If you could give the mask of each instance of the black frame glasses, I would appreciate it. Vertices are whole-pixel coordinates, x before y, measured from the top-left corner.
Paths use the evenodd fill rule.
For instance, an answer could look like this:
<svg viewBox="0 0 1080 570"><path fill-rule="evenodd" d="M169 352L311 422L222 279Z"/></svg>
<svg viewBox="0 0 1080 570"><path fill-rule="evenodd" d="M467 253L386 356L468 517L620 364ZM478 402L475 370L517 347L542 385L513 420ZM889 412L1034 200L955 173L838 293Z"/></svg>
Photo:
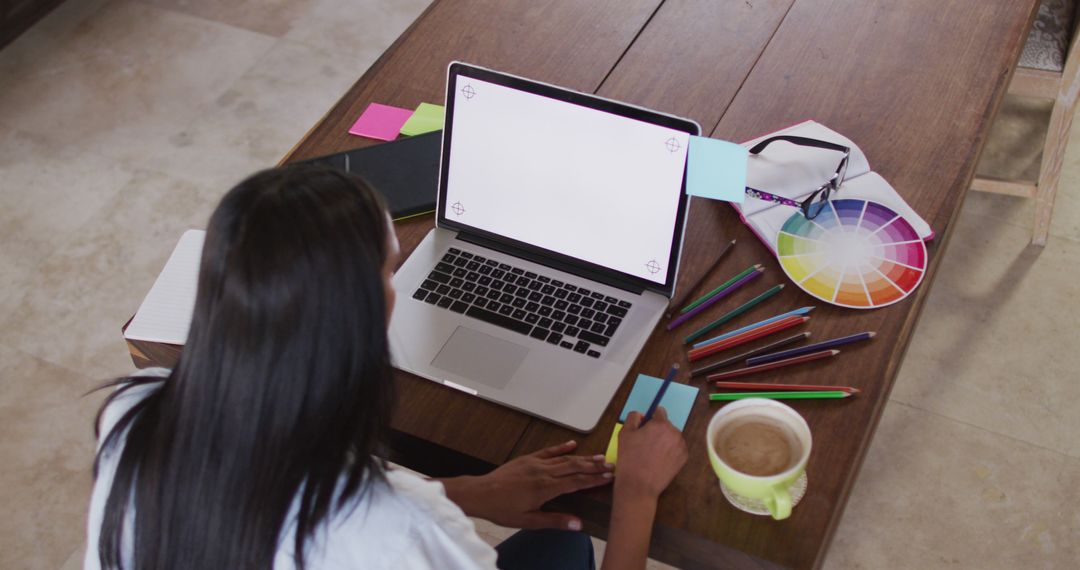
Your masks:
<svg viewBox="0 0 1080 570"><path fill-rule="evenodd" d="M842 152L844 155L831 178L815 190L805 199L801 202L749 187L745 187L745 193L752 197L776 203L800 208L807 219L813 219L822 211L829 200L833 192L837 191L842 184L847 170L850 154L850 148L839 144L805 137L789 135L779 135L760 141L749 150L750 154L755 155L759 154L770 144L777 141L783 141L798 145Z"/></svg>

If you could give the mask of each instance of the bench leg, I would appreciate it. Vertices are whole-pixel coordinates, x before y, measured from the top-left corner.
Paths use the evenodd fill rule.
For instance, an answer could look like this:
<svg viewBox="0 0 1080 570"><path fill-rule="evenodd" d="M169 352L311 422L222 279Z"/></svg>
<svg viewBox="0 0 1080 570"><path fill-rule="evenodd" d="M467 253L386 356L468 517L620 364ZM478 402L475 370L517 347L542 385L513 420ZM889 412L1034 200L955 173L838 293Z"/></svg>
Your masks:
<svg viewBox="0 0 1080 570"><path fill-rule="evenodd" d="M1039 178L1035 194L1035 214L1032 243L1038 246L1045 246L1049 234L1057 189L1073 117L1073 106L1065 104L1059 99L1053 108L1041 163Z"/></svg>

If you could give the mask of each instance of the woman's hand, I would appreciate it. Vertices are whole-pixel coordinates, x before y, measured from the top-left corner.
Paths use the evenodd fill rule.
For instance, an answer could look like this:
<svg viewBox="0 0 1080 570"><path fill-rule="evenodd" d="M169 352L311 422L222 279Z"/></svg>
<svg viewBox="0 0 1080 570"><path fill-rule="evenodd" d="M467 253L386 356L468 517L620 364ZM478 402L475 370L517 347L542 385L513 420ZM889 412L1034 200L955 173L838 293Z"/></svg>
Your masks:
<svg viewBox="0 0 1080 570"><path fill-rule="evenodd" d="M570 514L539 511L542 505L560 495L610 483L612 479L612 468L605 464L603 454L590 457L567 455L578 446L574 440L511 460L486 475L471 477L458 477L441 480L450 499L459 505L467 515L482 518L503 526L528 529L549 528L568 530L581 530L581 520Z"/></svg>
<svg viewBox="0 0 1080 570"><path fill-rule="evenodd" d="M619 457L616 499L623 493L655 500L670 483L686 463L688 456L687 447L681 433L668 420L666 410L660 406L649 422L642 427L643 416L636 412L630 413L619 435L618 450Z"/></svg>

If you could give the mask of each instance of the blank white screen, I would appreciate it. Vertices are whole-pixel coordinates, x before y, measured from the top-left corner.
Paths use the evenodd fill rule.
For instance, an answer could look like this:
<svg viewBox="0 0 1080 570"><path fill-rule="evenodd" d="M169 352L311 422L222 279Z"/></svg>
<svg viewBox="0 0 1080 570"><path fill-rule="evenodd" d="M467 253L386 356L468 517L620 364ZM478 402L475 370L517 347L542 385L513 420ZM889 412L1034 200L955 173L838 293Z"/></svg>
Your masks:
<svg viewBox="0 0 1080 570"><path fill-rule="evenodd" d="M455 96L445 202L447 219L665 285L689 139L688 133L466 77L459 77ZM469 85L472 93L468 98L460 91Z"/></svg>

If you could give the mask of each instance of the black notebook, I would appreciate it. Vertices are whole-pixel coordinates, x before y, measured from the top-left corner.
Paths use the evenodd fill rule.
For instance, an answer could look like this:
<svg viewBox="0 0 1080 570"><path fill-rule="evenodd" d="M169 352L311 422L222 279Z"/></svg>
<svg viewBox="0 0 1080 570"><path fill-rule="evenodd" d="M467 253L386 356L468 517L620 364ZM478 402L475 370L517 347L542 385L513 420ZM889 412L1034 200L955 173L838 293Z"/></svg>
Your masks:
<svg viewBox="0 0 1080 570"><path fill-rule="evenodd" d="M359 149L351 150L303 161L304 163L325 165L359 175L384 196L392 217L396 220L434 211L437 191L442 130Z"/></svg>

